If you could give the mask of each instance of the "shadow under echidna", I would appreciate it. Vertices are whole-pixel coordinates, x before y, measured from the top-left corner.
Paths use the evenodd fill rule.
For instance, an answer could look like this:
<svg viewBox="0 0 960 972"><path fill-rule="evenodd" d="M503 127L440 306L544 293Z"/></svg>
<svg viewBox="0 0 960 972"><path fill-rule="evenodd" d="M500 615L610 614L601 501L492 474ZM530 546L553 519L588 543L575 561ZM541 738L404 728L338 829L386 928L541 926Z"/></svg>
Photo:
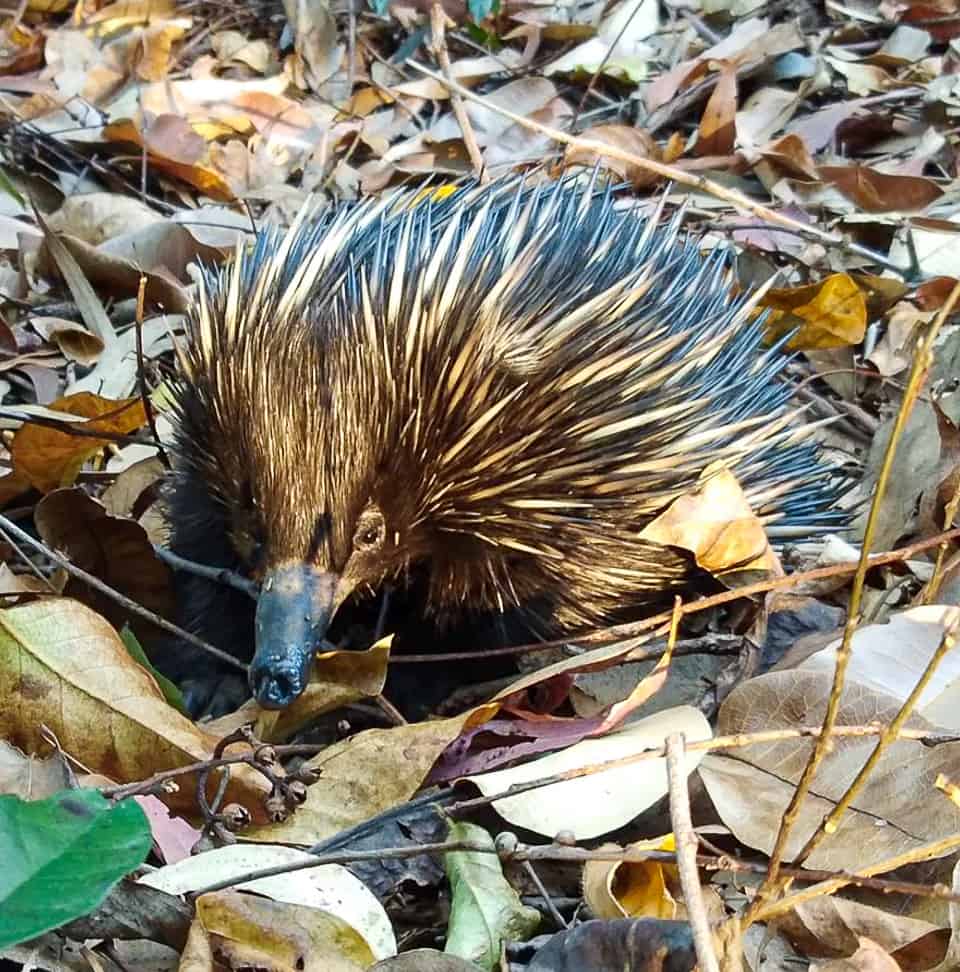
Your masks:
<svg viewBox="0 0 960 972"><path fill-rule="evenodd" d="M642 539L643 526L694 485L705 466L721 459L732 469L775 542L837 528L844 516L833 507L843 485L789 405L790 387L777 379L789 359L780 347L764 348L754 297L733 293L728 253L716 248L705 258L673 219L649 218L605 192L569 181L537 186L514 180L426 194L414 191L303 215L288 232L265 231L229 265L206 272L180 363L175 470L166 497L174 551L186 558L241 572L260 583L259 601L191 574L177 575L183 624L250 665L250 687L262 706L285 707L303 691L312 655L335 621L342 630L364 596L388 583L403 591L386 629L397 633L394 651L462 648L568 635L646 614L664 597L696 590L704 578L686 553ZM169 646L156 661L172 677L193 680L193 707L207 707L217 664L187 646Z"/></svg>

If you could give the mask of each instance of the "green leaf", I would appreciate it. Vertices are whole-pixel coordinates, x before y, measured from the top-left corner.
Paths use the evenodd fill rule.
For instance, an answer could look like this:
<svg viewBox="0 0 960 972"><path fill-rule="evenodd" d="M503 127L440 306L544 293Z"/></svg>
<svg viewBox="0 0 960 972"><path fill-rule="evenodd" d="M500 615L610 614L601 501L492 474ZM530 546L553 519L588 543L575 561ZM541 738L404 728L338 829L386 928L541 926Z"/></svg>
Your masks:
<svg viewBox="0 0 960 972"><path fill-rule="evenodd" d="M26 206L26 201L9 177L4 169L0 166L0 190L6 193L16 200L21 206Z"/></svg>
<svg viewBox="0 0 960 972"><path fill-rule="evenodd" d="M176 685L154 668L132 630L126 624L120 632L120 637L132 658L152 675L156 681L166 701L188 718L192 718L187 710L181 691Z"/></svg>
<svg viewBox="0 0 960 972"><path fill-rule="evenodd" d="M484 969L492 970L499 965L502 940L522 941L530 937L540 922L540 912L522 905L516 892L503 876L499 859L495 853L468 851L453 851L445 854L445 865L452 892L452 904L445 952L469 960ZM452 823L447 838L451 840L485 844L494 850L494 842L482 828L469 823Z"/></svg>
<svg viewBox="0 0 960 972"><path fill-rule="evenodd" d="M152 842L149 824L139 804L131 798L114 805L94 789L63 791L44 800L28 802L7 794L0 797L0 949L30 939L98 908L116 882L145 860Z"/></svg>

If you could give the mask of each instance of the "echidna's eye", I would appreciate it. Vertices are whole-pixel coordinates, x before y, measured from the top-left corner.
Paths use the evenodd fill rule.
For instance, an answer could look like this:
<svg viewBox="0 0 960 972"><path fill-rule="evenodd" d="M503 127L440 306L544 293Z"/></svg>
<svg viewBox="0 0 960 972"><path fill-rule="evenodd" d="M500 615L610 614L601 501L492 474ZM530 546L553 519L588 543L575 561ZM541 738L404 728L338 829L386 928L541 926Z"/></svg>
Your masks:
<svg viewBox="0 0 960 972"><path fill-rule="evenodd" d="M370 510L363 513L358 522L354 537L354 548L364 550L368 550L378 547L382 544L385 533L385 524L382 514L375 510Z"/></svg>

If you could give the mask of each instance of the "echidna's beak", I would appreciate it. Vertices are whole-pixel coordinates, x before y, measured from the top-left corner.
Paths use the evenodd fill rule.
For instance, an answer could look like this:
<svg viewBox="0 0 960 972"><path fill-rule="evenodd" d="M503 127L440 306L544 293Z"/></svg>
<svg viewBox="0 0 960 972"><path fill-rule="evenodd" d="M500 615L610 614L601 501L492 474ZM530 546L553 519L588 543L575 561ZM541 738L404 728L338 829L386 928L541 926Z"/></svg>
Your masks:
<svg viewBox="0 0 960 972"><path fill-rule="evenodd" d="M340 578L334 574L326 573L307 563L292 563L279 566L269 571L264 579L257 605L255 624L256 651L249 670L250 685L256 699L264 708L275 709L282 708L293 702L305 689L313 659L339 605Z"/></svg>

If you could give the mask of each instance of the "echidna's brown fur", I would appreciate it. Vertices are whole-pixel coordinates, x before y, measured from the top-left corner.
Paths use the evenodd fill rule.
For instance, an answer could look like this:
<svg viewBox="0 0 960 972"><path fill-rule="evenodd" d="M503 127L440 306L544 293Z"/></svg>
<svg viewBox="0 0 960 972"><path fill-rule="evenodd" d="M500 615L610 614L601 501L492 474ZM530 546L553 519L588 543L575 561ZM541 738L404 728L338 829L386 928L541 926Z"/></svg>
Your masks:
<svg viewBox="0 0 960 972"><path fill-rule="evenodd" d="M800 534L829 523L830 479L786 407L788 390L773 381L786 359L779 350L761 351L753 300L733 298L724 259L704 259L676 228L617 208L611 198L567 185L546 189L468 188L440 201L420 201L409 194L300 221L283 236L266 235L253 251L240 250L229 268L207 278L181 364L179 489L208 492L238 560L258 575L275 564L302 558L340 575L353 557L358 528L373 511L382 517L385 536L374 558L362 558L356 583L373 586L417 563L429 563L429 609L443 613L467 606L501 609L547 595L554 610L547 629L564 631L593 626L687 582L689 561L639 537L646 523L692 485L706 465L721 458L733 469L773 533Z"/></svg>

